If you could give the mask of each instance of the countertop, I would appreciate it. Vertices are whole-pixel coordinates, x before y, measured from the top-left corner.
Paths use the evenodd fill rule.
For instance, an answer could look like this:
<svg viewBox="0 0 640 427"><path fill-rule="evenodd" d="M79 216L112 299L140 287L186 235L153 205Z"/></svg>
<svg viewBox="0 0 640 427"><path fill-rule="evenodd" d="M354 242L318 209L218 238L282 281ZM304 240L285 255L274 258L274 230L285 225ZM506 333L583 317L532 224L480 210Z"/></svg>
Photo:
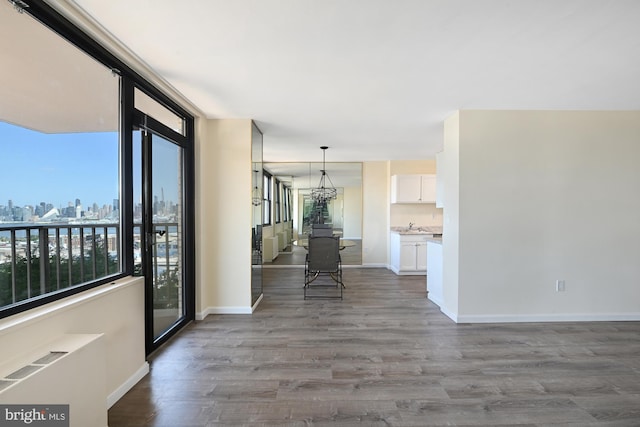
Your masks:
<svg viewBox="0 0 640 427"><path fill-rule="evenodd" d="M437 235L442 235L442 226L417 226L415 225L410 228L408 227L391 227L390 232L402 235L426 235L430 236Z"/></svg>

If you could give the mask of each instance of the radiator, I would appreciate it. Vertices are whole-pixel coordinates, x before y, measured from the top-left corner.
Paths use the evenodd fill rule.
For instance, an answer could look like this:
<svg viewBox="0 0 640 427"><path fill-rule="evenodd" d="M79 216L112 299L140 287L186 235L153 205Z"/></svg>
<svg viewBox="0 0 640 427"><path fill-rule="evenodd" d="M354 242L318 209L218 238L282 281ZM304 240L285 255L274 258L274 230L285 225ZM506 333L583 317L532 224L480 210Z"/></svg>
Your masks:
<svg viewBox="0 0 640 427"><path fill-rule="evenodd" d="M69 425L73 427L107 427L106 361L103 334L66 334L2 363L0 367L0 404L7 405L69 405Z"/></svg>
<svg viewBox="0 0 640 427"><path fill-rule="evenodd" d="M282 251L287 245L287 236L286 238L287 233L285 232L279 232L277 233L278 243L278 251Z"/></svg>
<svg viewBox="0 0 640 427"><path fill-rule="evenodd" d="M263 262L270 262L277 257L279 252L278 243L279 238L275 237L265 237L263 240Z"/></svg>

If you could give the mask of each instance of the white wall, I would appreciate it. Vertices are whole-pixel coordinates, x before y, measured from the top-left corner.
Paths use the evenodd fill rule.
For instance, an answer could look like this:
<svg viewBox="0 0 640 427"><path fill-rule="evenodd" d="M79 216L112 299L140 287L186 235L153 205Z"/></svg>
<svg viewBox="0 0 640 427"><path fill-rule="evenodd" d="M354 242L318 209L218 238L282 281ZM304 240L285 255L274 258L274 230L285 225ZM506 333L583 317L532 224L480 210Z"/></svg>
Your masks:
<svg viewBox="0 0 640 427"><path fill-rule="evenodd" d="M145 356L144 282L142 277L121 279L114 285L104 285L46 305L12 316L0 320L0 364L20 363L20 357L27 357L32 350L65 334L104 334L106 366L96 366L95 369L104 369L106 373L106 387L105 404L112 405L149 371ZM55 383L54 388L64 386Z"/></svg>
<svg viewBox="0 0 640 427"><path fill-rule="evenodd" d="M363 266L386 267L388 263L389 217L389 188L390 178L388 161L378 161L376 162L363 162L363 171L362 200L363 206L362 219L363 247L362 262Z"/></svg>
<svg viewBox="0 0 640 427"><path fill-rule="evenodd" d="M455 246L455 225L446 222L456 220L459 228L457 247L458 263L458 321L592 320L609 320L640 319L640 261L640 223L638 216L640 204L640 112L461 111L459 115L459 153L455 153L455 143L445 140L446 165L459 160L459 207L452 203L450 176L446 176L445 225L445 287L453 293L456 262L447 264L447 257ZM555 292L555 281L565 280L566 292Z"/></svg>
<svg viewBox="0 0 640 427"><path fill-rule="evenodd" d="M435 158L433 159L409 160L393 160L389 162L389 175L406 174L436 174L436 167Z"/></svg>
<svg viewBox="0 0 640 427"><path fill-rule="evenodd" d="M202 126L203 135L197 142L196 170L197 228L197 279L196 286L200 294L199 304L196 308L196 317L200 319L211 313L251 313L251 230L252 226L251 209L252 174L251 151L251 119L226 119L222 120L207 120Z"/></svg>
<svg viewBox="0 0 640 427"><path fill-rule="evenodd" d="M444 182L443 207L443 288L441 310L455 321L458 317L459 291L458 287L459 279L459 224L460 220L459 207L459 195L460 191L459 176L459 142L460 114L457 112L444 122L444 149L441 157L443 170L441 172Z"/></svg>
<svg viewBox="0 0 640 427"><path fill-rule="evenodd" d="M362 187L358 186L359 187L344 187L343 208L344 208L343 213L344 222L343 227L343 236L347 239L362 239L362 212L363 208L362 203Z"/></svg>

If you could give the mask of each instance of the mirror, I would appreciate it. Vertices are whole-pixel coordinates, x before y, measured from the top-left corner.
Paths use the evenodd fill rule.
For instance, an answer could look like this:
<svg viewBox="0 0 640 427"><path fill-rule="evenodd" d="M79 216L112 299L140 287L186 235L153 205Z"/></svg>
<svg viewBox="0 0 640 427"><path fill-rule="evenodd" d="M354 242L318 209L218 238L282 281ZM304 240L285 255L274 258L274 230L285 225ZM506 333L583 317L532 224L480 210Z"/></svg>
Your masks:
<svg viewBox="0 0 640 427"><path fill-rule="evenodd" d="M331 200L324 214L324 221L331 223L333 229L344 238L355 242L355 246L342 252L343 264L361 265L362 258L362 162L327 162L325 165L327 178L324 185L335 187L338 193L336 199ZM291 205L293 210L292 215L291 236L294 243L291 247L291 252L281 253L270 264L274 266L281 265L295 265L304 264L304 249L295 244L297 240L306 238L312 223L310 194L312 189L318 187L321 178L322 162L265 162L263 168L291 189L292 198Z"/></svg>
<svg viewBox="0 0 640 427"><path fill-rule="evenodd" d="M256 125L252 122L252 137L251 141L252 149L252 198L251 202L252 216L252 268L251 283L252 305L254 305L263 293L262 279L262 265L263 261L262 252L262 237L263 215L262 202L263 204L263 165L262 161L263 145L263 135Z"/></svg>

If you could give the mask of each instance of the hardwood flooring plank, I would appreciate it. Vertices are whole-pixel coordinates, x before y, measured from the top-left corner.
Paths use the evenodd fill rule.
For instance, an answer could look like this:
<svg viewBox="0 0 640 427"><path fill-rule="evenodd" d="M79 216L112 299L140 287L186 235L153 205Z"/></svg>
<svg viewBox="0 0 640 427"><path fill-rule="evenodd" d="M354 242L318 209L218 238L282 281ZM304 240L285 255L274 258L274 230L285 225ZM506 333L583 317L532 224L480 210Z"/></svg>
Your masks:
<svg viewBox="0 0 640 427"><path fill-rule="evenodd" d="M455 324L425 297L425 276L397 276L384 269L350 268L344 270L345 289L344 300L303 300L303 273L302 269L272 268L263 270L264 298L253 315L213 315L192 324L150 358L151 372L108 411L110 427L139 426L203 427L208 426L415 426L624 427L640 425L640 322L583 322L496 324Z"/></svg>

